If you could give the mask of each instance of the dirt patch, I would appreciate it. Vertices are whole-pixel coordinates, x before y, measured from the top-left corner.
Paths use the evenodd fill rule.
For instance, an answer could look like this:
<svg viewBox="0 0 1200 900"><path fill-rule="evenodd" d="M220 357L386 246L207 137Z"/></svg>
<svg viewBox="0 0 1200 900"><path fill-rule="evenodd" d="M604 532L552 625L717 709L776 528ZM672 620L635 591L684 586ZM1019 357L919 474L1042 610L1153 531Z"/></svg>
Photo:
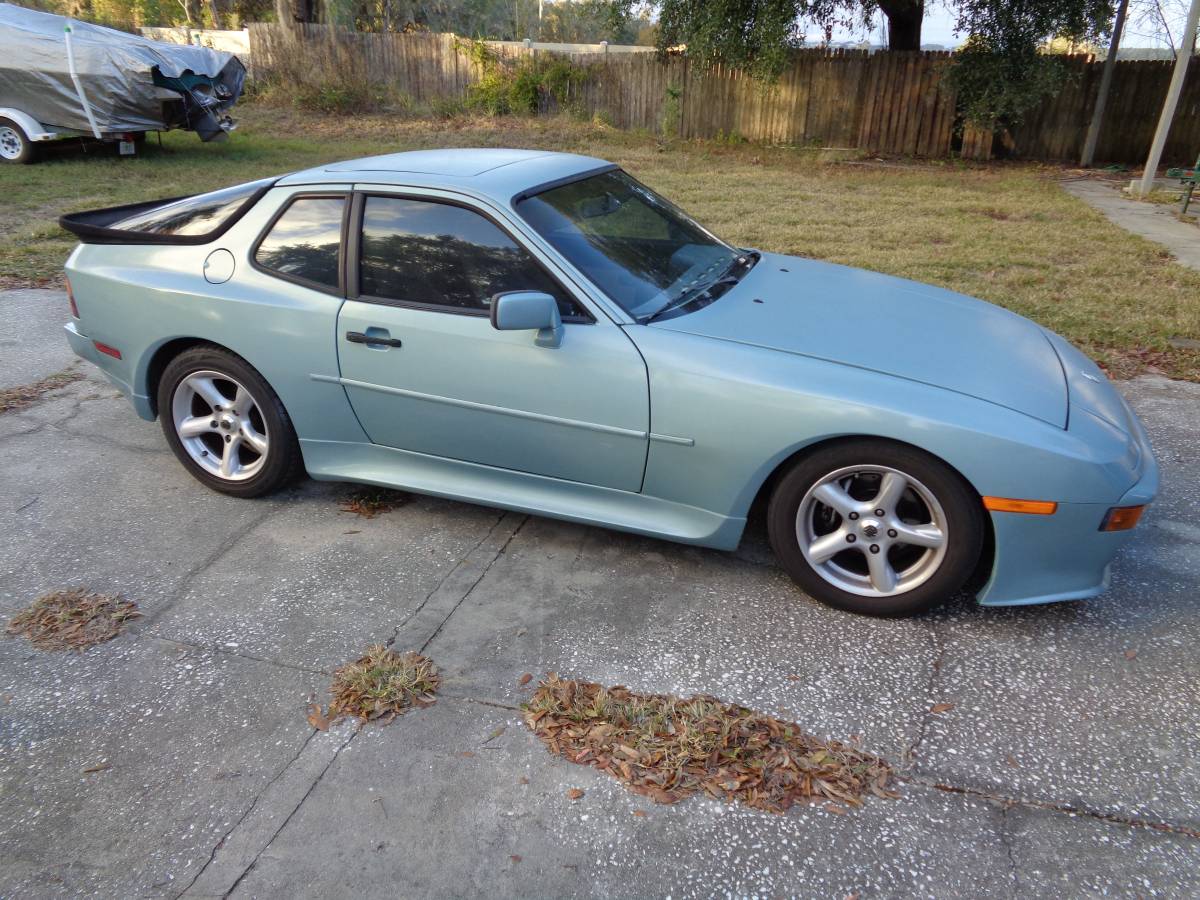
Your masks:
<svg viewBox="0 0 1200 900"><path fill-rule="evenodd" d="M321 712L319 707L310 710L309 721L322 731L332 721L345 717L357 718L364 722L380 720L385 724L413 707L426 707L436 702L434 695L440 685L441 679L434 664L429 658L412 651L401 653L381 645L373 645L362 658L336 669L330 691L333 697L327 712Z"/></svg>
<svg viewBox="0 0 1200 900"><path fill-rule="evenodd" d="M36 648L44 650L81 650L112 639L122 632L129 621L142 615L135 602L123 599L118 595L106 595L90 592L82 587L70 590L54 592L42 596L11 620L6 629L9 635L24 635Z"/></svg>
<svg viewBox="0 0 1200 900"><path fill-rule="evenodd" d="M885 760L844 743L820 740L804 733L800 726L704 695L685 698L635 693L622 686L607 688L599 684L561 679L550 673L523 707L525 722L550 751L573 762L590 765L622 781L632 790L661 803L673 803L700 792L728 801L739 801L753 808L779 813L799 802L825 802L830 811L843 812L845 805L858 807L867 793L891 799L892 768Z"/></svg>
<svg viewBox="0 0 1200 900"><path fill-rule="evenodd" d="M411 501L411 496L403 492L385 488L373 487L362 487L356 489L340 502L342 511L370 519L405 505Z"/></svg>
<svg viewBox="0 0 1200 900"><path fill-rule="evenodd" d="M72 369L66 369L31 384L0 390L0 414L30 407L48 393L84 379L83 373Z"/></svg>

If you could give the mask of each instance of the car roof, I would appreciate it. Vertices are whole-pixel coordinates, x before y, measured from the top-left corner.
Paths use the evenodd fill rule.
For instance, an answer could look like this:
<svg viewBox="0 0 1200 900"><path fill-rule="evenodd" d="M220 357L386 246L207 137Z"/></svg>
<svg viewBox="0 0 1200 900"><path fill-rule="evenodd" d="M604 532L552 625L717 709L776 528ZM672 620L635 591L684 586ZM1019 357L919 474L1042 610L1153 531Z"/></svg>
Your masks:
<svg viewBox="0 0 1200 900"><path fill-rule="evenodd" d="M581 155L525 149L474 148L448 149L401 152L332 163L288 175L278 181L279 186L338 183L377 184L441 189L470 193L486 197L506 205L523 192L543 185L613 166L605 160Z"/></svg>

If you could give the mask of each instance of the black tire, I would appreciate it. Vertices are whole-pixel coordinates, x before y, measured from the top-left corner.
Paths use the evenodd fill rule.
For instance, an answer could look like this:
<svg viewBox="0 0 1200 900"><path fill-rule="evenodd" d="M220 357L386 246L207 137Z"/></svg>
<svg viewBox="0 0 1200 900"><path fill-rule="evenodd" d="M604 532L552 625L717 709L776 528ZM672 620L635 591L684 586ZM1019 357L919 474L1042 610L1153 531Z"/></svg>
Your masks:
<svg viewBox="0 0 1200 900"><path fill-rule="evenodd" d="M194 477L211 489L234 496L248 498L262 496L284 487L303 473L303 462L296 433L284 406L265 379L242 358L224 349L209 345L202 345L187 350L174 358L166 367L159 382L157 393L158 412L163 433L174 454ZM209 472L193 458L177 430L173 408L177 389L185 379L203 372L213 372L217 377L212 380L221 386L225 394L232 394L238 383L250 392L256 414L252 428L267 438L266 453L259 455L248 445L239 453L252 455L253 474L238 480L231 480ZM214 428L211 434L200 436L216 457L223 440L229 442L237 430L235 423L229 432ZM231 404L224 408L235 413ZM209 414L205 413L195 418L207 418ZM215 423L219 414L213 413Z"/></svg>
<svg viewBox="0 0 1200 900"><path fill-rule="evenodd" d="M779 479L771 496L767 514L769 540L781 565L806 593L825 604L851 612L877 616L909 616L929 610L962 590L974 573L983 548L986 527L981 500L962 476L932 455L911 446L884 440L866 438L842 441L824 446L797 460ZM797 521L802 503L812 490L837 471L858 466L888 468L910 477L903 502L911 509L929 509L910 485L914 478L941 507L947 539L940 563L933 554L923 558L924 549L910 546L882 547L884 559L927 559L924 570L915 561L911 570L929 573L911 587L885 596L868 596L840 587L818 570L801 549ZM845 532L857 541L826 563L823 571L837 573L859 565L866 573L868 553L879 546L854 530L878 526L872 512L853 514L859 518L853 523L832 511L832 507L818 507L812 515L828 517L830 532ZM876 473L848 476L851 490L870 490L872 477L881 477ZM868 492L861 498L870 505L873 495ZM890 557L891 552L909 556Z"/></svg>
<svg viewBox="0 0 1200 900"><path fill-rule="evenodd" d="M5 152L0 152L0 162L11 164L29 164L35 162L37 158L37 146L17 123L7 118L0 117L0 139L5 145L1 148ZM15 144L15 155L12 149Z"/></svg>

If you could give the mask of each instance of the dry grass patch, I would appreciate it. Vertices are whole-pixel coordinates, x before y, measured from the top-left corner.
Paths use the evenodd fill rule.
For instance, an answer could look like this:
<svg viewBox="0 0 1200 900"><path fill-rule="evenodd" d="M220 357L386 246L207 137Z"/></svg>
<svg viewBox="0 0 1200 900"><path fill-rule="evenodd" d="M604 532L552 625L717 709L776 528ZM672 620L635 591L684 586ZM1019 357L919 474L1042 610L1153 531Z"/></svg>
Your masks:
<svg viewBox="0 0 1200 900"><path fill-rule="evenodd" d="M390 489L375 487L364 487L353 490L341 503L341 511L354 514L369 519L407 504L412 499L408 494Z"/></svg>
<svg viewBox="0 0 1200 900"><path fill-rule="evenodd" d="M365 722L379 720L385 724L413 707L427 707L436 702L434 695L442 681L431 659L416 652L398 652L382 645L372 645L364 656L337 669L330 691L333 697L327 713L327 722L349 716Z"/></svg>
<svg viewBox="0 0 1200 900"><path fill-rule="evenodd" d="M550 673L523 707L525 722L551 752L578 763L591 765L622 781L634 791L661 803L673 803L702 791L715 798L741 802L753 808L779 813L799 802L825 801L832 811L843 811L841 804L860 807L863 796L897 797L889 788L894 773L886 760L840 742L820 740L804 733L799 726L700 694L686 699L635 693L622 686L607 688L599 684L561 679Z"/></svg>
<svg viewBox="0 0 1200 900"><path fill-rule="evenodd" d="M56 373L31 384L0 390L0 414L26 408L34 404L46 394L83 379L84 375L78 371L68 369Z"/></svg>
<svg viewBox="0 0 1200 900"><path fill-rule="evenodd" d="M122 632L129 621L142 615L135 602L123 599L118 595L105 595L91 592L83 588L45 594L11 620L6 629L8 635L23 635L39 650L70 650L81 651L89 647L112 639Z"/></svg>

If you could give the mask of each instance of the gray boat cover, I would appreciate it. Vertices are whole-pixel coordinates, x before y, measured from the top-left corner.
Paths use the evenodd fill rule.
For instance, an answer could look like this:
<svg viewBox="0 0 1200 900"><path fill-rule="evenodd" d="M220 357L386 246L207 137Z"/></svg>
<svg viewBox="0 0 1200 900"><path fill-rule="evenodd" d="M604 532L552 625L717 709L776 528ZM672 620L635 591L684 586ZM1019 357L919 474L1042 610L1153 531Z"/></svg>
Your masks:
<svg viewBox="0 0 1200 900"><path fill-rule="evenodd" d="M180 101L181 92L154 84L154 68L166 79L187 77L189 73L216 79L229 66L225 80L237 82L230 101L218 104L223 108L238 98L245 69L232 54L203 47L165 43L52 14L0 2L0 107L13 107L31 115L45 126L91 133L91 126L69 70L65 29L69 24L76 73L100 130L105 133L156 130L180 126L180 122L171 122L163 101Z"/></svg>

